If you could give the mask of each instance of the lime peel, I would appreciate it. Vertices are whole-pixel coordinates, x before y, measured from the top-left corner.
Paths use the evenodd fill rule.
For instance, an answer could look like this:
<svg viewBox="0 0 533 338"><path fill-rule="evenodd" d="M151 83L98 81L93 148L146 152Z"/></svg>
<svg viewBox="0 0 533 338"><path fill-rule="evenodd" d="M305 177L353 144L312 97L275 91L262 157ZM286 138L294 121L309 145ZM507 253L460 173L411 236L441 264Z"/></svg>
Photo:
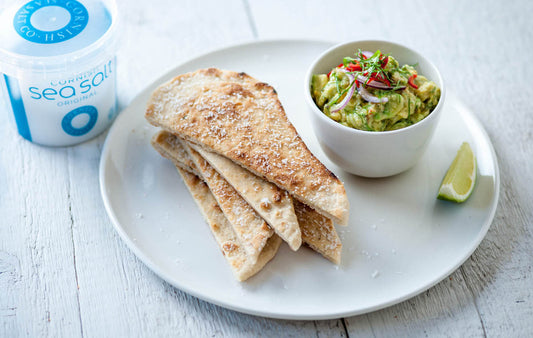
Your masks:
<svg viewBox="0 0 533 338"><path fill-rule="evenodd" d="M439 188L438 199L452 201L457 203L461 203L467 200L472 193L477 179L477 165L475 156L470 146L467 142L464 142L459 149L456 156L445 175Z"/></svg>

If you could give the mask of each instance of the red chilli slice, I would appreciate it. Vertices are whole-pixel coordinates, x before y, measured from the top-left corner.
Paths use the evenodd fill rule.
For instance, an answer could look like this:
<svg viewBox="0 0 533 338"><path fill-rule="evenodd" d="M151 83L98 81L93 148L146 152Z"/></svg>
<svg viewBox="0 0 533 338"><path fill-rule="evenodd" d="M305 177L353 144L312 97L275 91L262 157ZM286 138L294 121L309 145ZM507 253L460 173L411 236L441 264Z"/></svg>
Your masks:
<svg viewBox="0 0 533 338"><path fill-rule="evenodd" d="M351 72L357 71L361 71L362 69L361 65L358 63L351 63L347 65L346 69Z"/></svg>
<svg viewBox="0 0 533 338"><path fill-rule="evenodd" d="M387 66L389 59L388 55L387 57L384 58L382 62L382 66L381 64L382 69L383 69Z"/></svg>
<svg viewBox="0 0 533 338"><path fill-rule="evenodd" d="M343 66L345 64L341 63L339 65L331 70L330 71L327 75L328 79L335 68L339 68Z"/></svg>
<svg viewBox="0 0 533 338"><path fill-rule="evenodd" d="M416 80L417 74L414 74L410 76L408 80L409 85L416 89L418 89L418 87L414 82L415 78Z"/></svg>

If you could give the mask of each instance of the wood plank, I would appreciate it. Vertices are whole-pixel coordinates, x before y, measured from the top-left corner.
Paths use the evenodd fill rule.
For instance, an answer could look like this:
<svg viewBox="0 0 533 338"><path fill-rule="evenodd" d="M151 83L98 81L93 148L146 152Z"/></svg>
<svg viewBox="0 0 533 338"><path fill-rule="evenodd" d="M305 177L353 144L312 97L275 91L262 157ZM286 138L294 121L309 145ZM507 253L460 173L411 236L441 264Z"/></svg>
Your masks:
<svg viewBox="0 0 533 338"><path fill-rule="evenodd" d="M475 297L475 301L485 327L488 336L497 336L503 334L509 336L530 336L533 331L533 324L531 320L533 316L533 296L531 291L533 287L533 258L531 252L533 245L533 215L531 203L521 204L519 195L528 193L521 188L523 183L517 182L512 176L502 176L502 191L500 205L494 222L486 238L471 258L464 264L465 278ZM533 174L530 168L528 173L532 178Z"/></svg>
<svg viewBox="0 0 533 338"><path fill-rule="evenodd" d="M482 8L472 3L459 2L452 8L440 8L450 15L437 15L437 7L428 14L435 16L435 31L447 27L448 34L442 37L442 43L457 60L457 65L445 60L445 55L439 56L441 64L445 65L450 85L474 111L486 129L494 145L499 161L501 177L501 189L500 200L494 221L484 241L462 268L466 282L474 297L475 303L488 336L530 336L532 331L533 301L531 290L533 286L533 257L530 252L533 245L533 167L531 163L533 148L531 133L533 121L529 102L533 96L533 87L524 85L521 79L530 79L533 75L530 58L533 36L530 32L528 14L533 11L533 4L529 2L517 2L489 1ZM510 72L510 68L520 70L516 73Z"/></svg>
<svg viewBox="0 0 533 338"><path fill-rule="evenodd" d="M464 280L460 269L436 286L418 296L392 307L365 315L350 318L346 318L346 325L350 337L365 337L370 333L377 337L413 337L417 336L442 337L454 336L473 337L484 337L484 328L479 318L471 293Z"/></svg>
<svg viewBox="0 0 533 338"><path fill-rule="evenodd" d="M119 102L123 105L131 101L139 91L170 69L194 57L222 47L254 39L249 24L242 1L234 0L221 2L213 0L200 2L194 1L186 1L176 4L167 0L154 0L148 6L141 2L129 2L120 4L123 22L123 30L118 49ZM231 13L231 15L222 15L222 13Z"/></svg>
<svg viewBox="0 0 533 338"><path fill-rule="evenodd" d="M74 251L71 226L69 188L66 153L66 149L40 147L24 140L18 136L8 121L8 117L3 110L0 116L0 133L2 137L2 145L0 149L0 214L2 218L0 229L0 307L0 336L6 337L19 335L38 336L76 336L81 333L74 261Z"/></svg>

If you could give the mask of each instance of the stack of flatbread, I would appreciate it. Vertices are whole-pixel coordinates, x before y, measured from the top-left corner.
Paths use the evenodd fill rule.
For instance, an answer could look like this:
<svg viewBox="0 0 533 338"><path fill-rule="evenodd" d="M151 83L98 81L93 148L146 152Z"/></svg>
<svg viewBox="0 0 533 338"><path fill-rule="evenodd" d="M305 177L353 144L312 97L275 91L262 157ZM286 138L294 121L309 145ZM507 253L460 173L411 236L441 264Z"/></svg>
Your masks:
<svg viewBox="0 0 533 338"><path fill-rule="evenodd" d="M347 225L349 207L344 185L308 149L288 119L274 89L245 74L209 68L178 76L157 88L150 99L145 116L148 122L162 129L152 138L152 144L159 153L173 162L199 207L223 253L238 280L243 281L260 271L275 255L283 240L295 251L304 243L336 264L340 263L342 245L333 224Z"/></svg>

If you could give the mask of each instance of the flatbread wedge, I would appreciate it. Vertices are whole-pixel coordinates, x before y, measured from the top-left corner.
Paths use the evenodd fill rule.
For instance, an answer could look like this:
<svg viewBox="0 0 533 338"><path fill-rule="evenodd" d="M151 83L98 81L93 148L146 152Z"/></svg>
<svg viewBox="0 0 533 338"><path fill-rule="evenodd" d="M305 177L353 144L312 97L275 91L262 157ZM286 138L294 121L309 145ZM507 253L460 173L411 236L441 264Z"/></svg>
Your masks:
<svg viewBox="0 0 533 338"><path fill-rule="evenodd" d="M201 178L201 173L196 168L193 161L187 153L186 149L182 146L182 142L175 136L165 131L159 131L152 137L151 142L154 149L158 151L160 155L172 161L175 166L185 170Z"/></svg>
<svg viewBox="0 0 533 338"><path fill-rule="evenodd" d="M218 171L274 230L282 239L288 243L292 250L297 250L302 243L300 227L293 206L292 199L286 192L269 182L265 181L229 160L217 154L208 152L199 147L192 146ZM175 165L201 177L201 175L176 136L164 131L159 131L152 139L152 146L164 157L172 161Z"/></svg>
<svg viewBox="0 0 533 338"><path fill-rule="evenodd" d="M282 241L276 234L270 237L265 246L256 260L251 260L243 248L235 233L231 224L224 215L209 188L200 178L178 167L178 170L191 194L208 224L224 256L228 262L236 278L240 281L244 281L259 272L276 254Z"/></svg>
<svg viewBox="0 0 533 338"><path fill-rule="evenodd" d="M284 241L288 243L291 249L295 251L299 248L302 242L300 227L294 209L292 199L287 193L275 185L262 179L230 160L222 156L215 153L209 152L200 147L190 144L190 146L200 154L228 182L272 228Z"/></svg>
<svg viewBox="0 0 533 338"><path fill-rule="evenodd" d="M305 204L342 225L347 225L349 205L344 187L340 180L321 163L308 149L288 119L274 89L270 86L254 79L246 74L209 68L178 76L157 88L148 103L145 117L152 124L160 127L186 140L226 157L257 175L275 184Z"/></svg>
<svg viewBox="0 0 533 338"><path fill-rule="evenodd" d="M297 216L301 231L302 237L302 241L312 249L316 251L335 264L340 264L341 257L342 245L339 238L332 221L304 204L294 200L294 209ZM152 139L152 145L162 156L171 160L177 166L183 168L191 173L201 176L197 169L180 142L175 142L175 136L170 134L165 131L159 131Z"/></svg>
<svg viewBox="0 0 533 338"><path fill-rule="evenodd" d="M244 248L252 260L257 259L267 242L268 238L272 236L273 230L264 222L238 193L213 169L199 157L201 167L196 165L188 151L192 151L180 139L166 132L160 131L154 135L151 142L153 147L164 157L171 160L176 167L183 169L203 179L210 186L211 192L219 202L219 205L232 225Z"/></svg>
<svg viewBox="0 0 533 338"><path fill-rule="evenodd" d="M184 143L181 144L194 163L196 168L199 172L217 201L224 214L233 226L235 232L251 260L256 260L266 244L267 240L272 236L274 232L267 224L241 196L237 192L213 167L194 150Z"/></svg>
<svg viewBox="0 0 533 338"><path fill-rule="evenodd" d="M339 265L341 261L342 244L333 224L331 220L316 212L314 210L298 201L294 200L294 205L297 217L301 227L302 239L308 246L335 264Z"/></svg>

